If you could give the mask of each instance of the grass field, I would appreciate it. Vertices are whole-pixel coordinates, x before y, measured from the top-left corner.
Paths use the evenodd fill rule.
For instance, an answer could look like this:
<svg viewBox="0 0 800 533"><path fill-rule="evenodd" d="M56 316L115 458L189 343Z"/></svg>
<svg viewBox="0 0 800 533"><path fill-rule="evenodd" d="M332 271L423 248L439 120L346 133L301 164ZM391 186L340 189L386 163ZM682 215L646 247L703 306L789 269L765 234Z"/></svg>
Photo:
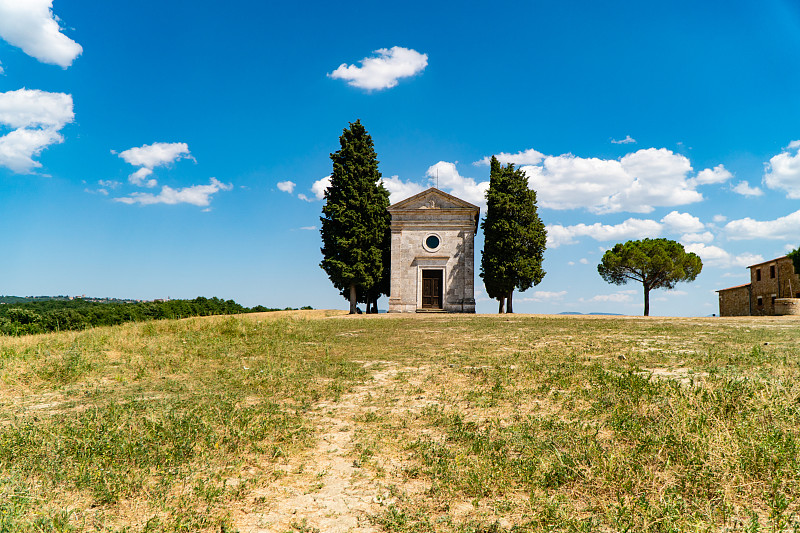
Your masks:
<svg viewBox="0 0 800 533"><path fill-rule="evenodd" d="M725 319L499 316L334 316L337 312L312 311L163 321L26 337L0 337L0 532L79 531L473 532L538 531L800 531L800 320L788 317Z"/></svg>

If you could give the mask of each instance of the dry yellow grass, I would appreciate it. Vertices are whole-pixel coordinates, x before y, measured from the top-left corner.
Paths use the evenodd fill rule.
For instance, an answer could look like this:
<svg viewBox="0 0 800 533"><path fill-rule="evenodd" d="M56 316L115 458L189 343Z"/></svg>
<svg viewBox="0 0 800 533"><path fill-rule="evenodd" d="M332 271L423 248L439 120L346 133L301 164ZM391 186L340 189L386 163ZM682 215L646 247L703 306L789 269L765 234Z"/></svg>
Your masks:
<svg viewBox="0 0 800 533"><path fill-rule="evenodd" d="M136 324L78 332L0 339L0 531L457 531L705 531L797 528L798 475L800 471L800 321L796 318L669 318L560 316L346 315L336 311L289 311Z"/></svg>

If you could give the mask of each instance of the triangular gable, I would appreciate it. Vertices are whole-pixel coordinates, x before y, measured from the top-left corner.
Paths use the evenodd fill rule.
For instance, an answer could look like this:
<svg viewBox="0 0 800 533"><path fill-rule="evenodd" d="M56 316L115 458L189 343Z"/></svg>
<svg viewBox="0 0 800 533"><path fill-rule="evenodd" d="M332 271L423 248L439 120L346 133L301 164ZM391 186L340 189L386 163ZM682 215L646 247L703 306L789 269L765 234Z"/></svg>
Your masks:
<svg viewBox="0 0 800 533"><path fill-rule="evenodd" d="M411 197L391 205L388 209L389 211L433 209L470 209L479 210L478 206L474 205L442 191L434 187L432 187Z"/></svg>

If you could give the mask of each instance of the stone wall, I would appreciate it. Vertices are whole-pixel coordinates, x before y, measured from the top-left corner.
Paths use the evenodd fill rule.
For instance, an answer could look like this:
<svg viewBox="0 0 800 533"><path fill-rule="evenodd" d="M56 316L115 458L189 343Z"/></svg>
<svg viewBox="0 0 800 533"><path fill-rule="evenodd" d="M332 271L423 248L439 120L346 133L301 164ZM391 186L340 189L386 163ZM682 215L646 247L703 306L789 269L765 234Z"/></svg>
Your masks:
<svg viewBox="0 0 800 533"><path fill-rule="evenodd" d="M751 279L752 314L770 316L778 314L775 305L777 298L800 298L800 277L794 271L794 267L790 258L784 256L776 259L755 265L750 267Z"/></svg>
<svg viewBox="0 0 800 533"><path fill-rule="evenodd" d="M775 303L775 315L800 315L800 298L778 298Z"/></svg>
<svg viewBox="0 0 800 533"><path fill-rule="evenodd" d="M720 316L747 316L751 314L750 303L750 284L717 291L719 295L719 308Z"/></svg>
<svg viewBox="0 0 800 533"><path fill-rule="evenodd" d="M433 225L392 232L393 257L391 274L393 286L397 288L394 301L390 301L390 306L394 305L391 311L414 312L422 307L422 270L443 270L443 310L451 312L475 312L474 290L474 271L473 262L468 259L474 257L473 244L474 234L469 231L454 229L443 229ZM441 243L438 248L431 250L423 245L429 235L436 235Z"/></svg>

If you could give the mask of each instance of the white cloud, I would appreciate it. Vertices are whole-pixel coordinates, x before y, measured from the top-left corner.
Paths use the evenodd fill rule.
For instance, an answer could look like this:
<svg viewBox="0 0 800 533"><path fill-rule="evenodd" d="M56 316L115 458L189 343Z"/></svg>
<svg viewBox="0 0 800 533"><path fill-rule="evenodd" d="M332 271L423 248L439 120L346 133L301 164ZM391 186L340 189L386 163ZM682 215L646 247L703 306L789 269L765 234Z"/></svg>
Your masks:
<svg viewBox="0 0 800 533"><path fill-rule="evenodd" d="M586 207L596 212L612 210L606 207L610 202L612 196L630 185L631 181L618 161L593 158L586 159L567 154L559 156L547 156L541 165L522 166L528 176L530 186L537 191L537 199L541 206L554 209L570 209Z"/></svg>
<svg viewBox="0 0 800 533"><path fill-rule="evenodd" d="M717 261L729 261L730 255L728 252L717 246L708 246L702 243L691 243L684 247L687 252L695 253L697 255L704 261L708 262Z"/></svg>
<svg viewBox="0 0 800 533"><path fill-rule="evenodd" d="M684 243L699 242L708 244L714 240L714 236L711 232L707 231L702 233L688 233L681 236L681 242Z"/></svg>
<svg viewBox="0 0 800 533"><path fill-rule="evenodd" d="M485 194L489 186L489 181L477 182L472 178L463 177L458 172L454 163L440 161L428 168L425 175L434 183L438 182L438 188L446 191L461 199L479 206L485 207Z"/></svg>
<svg viewBox="0 0 800 533"><path fill-rule="evenodd" d="M180 159L193 159L186 143L167 143L157 142L150 145L145 145L129 149L117 154L130 165L144 167L149 169L170 164Z"/></svg>
<svg viewBox="0 0 800 533"><path fill-rule="evenodd" d="M361 66L342 64L327 76L336 79L345 79L349 85L368 90L378 90L391 88L397 85L399 79L412 76L424 70L427 65L428 56L411 49L395 46L390 49L380 49L375 51L376 56L364 58L361 62Z"/></svg>
<svg viewBox="0 0 800 533"><path fill-rule="evenodd" d="M138 186L144 186L148 188L154 188L157 184L157 180L153 179L146 180L153 172L153 170L149 168L144 167L139 169L135 172L129 175L128 181L132 184Z"/></svg>
<svg viewBox="0 0 800 533"><path fill-rule="evenodd" d="M157 142L150 145L145 145L128 149L117 155L131 165L141 167L129 176L128 181L133 185L153 188L157 186L157 179L146 179L153 174L154 167L165 166L181 159L193 159L186 143L167 143ZM114 150L110 151L115 154Z"/></svg>
<svg viewBox="0 0 800 533"><path fill-rule="evenodd" d="M84 189L85 192L92 194L100 194L104 196L108 196L110 194L108 189L114 190L122 186L122 183L117 181L111 180L101 180L103 179L97 181L97 184L101 187L95 190L87 188Z"/></svg>
<svg viewBox="0 0 800 533"><path fill-rule="evenodd" d="M512 163L515 165L537 165L544 159L544 154L533 149L528 149L528 150L517 152L516 154L512 154L503 152L495 155L500 163L505 165ZM490 166L491 156L486 156L480 160L474 162L473 165L478 166Z"/></svg>
<svg viewBox="0 0 800 533"><path fill-rule="evenodd" d="M108 188L115 189L121 186L122 184L123 183L117 181L111 180L98 180L98 184L102 187Z"/></svg>
<svg viewBox="0 0 800 533"><path fill-rule="evenodd" d="M660 220L669 228L669 229L677 233L690 232L697 232L705 228L705 225L696 217L688 213L679 213L676 211L672 211Z"/></svg>
<svg viewBox="0 0 800 533"><path fill-rule="evenodd" d="M390 203L394 204L412 196L426 189L435 182L438 170L439 186L442 190L447 190L454 195L467 201L481 205L485 205L484 192L488 186L488 181L477 185L473 179L460 176L454 164L441 161L427 169L426 175L431 183L427 185L409 180L402 180L398 175L380 178L383 184L390 194ZM316 181L312 184L311 191L317 200L323 200L326 189L330 186L331 175ZM313 201L305 195L300 194L298 198L308 201Z"/></svg>
<svg viewBox="0 0 800 533"><path fill-rule="evenodd" d="M740 181L732 190L738 194L749 197L753 197L762 196L764 193L760 188L756 187L752 187L745 181Z"/></svg>
<svg viewBox="0 0 800 533"><path fill-rule="evenodd" d="M578 262L585 265L589 263L588 259L584 258L581 258Z"/></svg>
<svg viewBox="0 0 800 533"><path fill-rule="evenodd" d="M689 159L666 149L649 148L626 155L620 161L627 174L634 179L629 187L612 205L617 204L619 209L637 212L651 212L654 206L682 205L702 201L702 197L686 180L686 176L692 169Z"/></svg>
<svg viewBox="0 0 800 533"><path fill-rule="evenodd" d="M104 188L99 188L95 190L87 188L84 188L84 192L91 194L100 194L104 196L108 196L109 194L108 190Z"/></svg>
<svg viewBox="0 0 800 533"><path fill-rule="evenodd" d="M699 256L703 262L704 266L710 266L722 268L745 267L763 261L763 257L760 255L745 253L738 256L734 256L720 247L701 243L691 243L684 246L685 250Z"/></svg>
<svg viewBox="0 0 800 533"><path fill-rule="evenodd" d="M720 164L712 169L705 169L698 173L696 177L690 180L693 184L698 185L717 184L726 182L733 177L732 173L725 168L724 165Z"/></svg>
<svg viewBox="0 0 800 533"><path fill-rule="evenodd" d="M786 191L789 199L800 199L800 141L792 141L784 150L782 153L772 157L767 165L763 179L765 185L771 189L781 189Z"/></svg>
<svg viewBox="0 0 800 533"><path fill-rule="evenodd" d="M63 142L63 138L56 130L48 129L17 129L0 138L0 165L8 168L14 172L22 174L32 173L32 169L42 167L41 163L32 159L41 153L48 146Z"/></svg>
<svg viewBox="0 0 800 533"><path fill-rule="evenodd" d="M632 212L645 213L653 211L655 207L681 205L697 202L704 198L694 189L695 185L687 178L692 169L688 158L665 149L648 148L626 155L619 160L605 160L597 158L582 158L569 154L545 157L541 165L530 165L521 167L529 177L530 186L537 192L539 202L542 207L557 209L568 209L585 208L595 213Z"/></svg>
<svg viewBox="0 0 800 533"><path fill-rule="evenodd" d="M21 48L25 53L44 63L53 64L66 68L82 53L82 47L77 43L62 33L57 20L52 11L52 0L0 0L0 36L11 45Z"/></svg>
<svg viewBox="0 0 800 533"><path fill-rule="evenodd" d="M24 128L52 128L58 130L73 121L74 117L72 96L68 94L46 92L39 90L22 89L0 93L0 123L15 129Z"/></svg>
<svg viewBox="0 0 800 533"><path fill-rule="evenodd" d="M761 263L765 260L763 256L759 254L744 253L733 257L733 262L734 266L741 267L747 267L752 265Z"/></svg>
<svg viewBox="0 0 800 533"><path fill-rule="evenodd" d="M631 290L623 290L615 293L596 295L589 299L581 298L578 300L585 303L592 302L602 302L625 303L633 301L633 296L637 294L639 291Z"/></svg>
<svg viewBox="0 0 800 533"><path fill-rule="evenodd" d="M426 172L428 183L424 184L409 180L403 180L395 175L388 178L383 177L381 181L390 194L390 202L393 204L416 194L438 183L439 188L469 202L485 208L485 192L488 188L489 181L477 183L474 179L461 176L456 168L456 163L441 161L429 167ZM327 176L312 183L311 191L318 200L324 199L325 190L330 186L331 176ZM302 200L311 201L306 195L298 195Z"/></svg>
<svg viewBox="0 0 800 533"><path fill-rule="evenodd" d="M621 140L617 140L611 139L611 143L616 144L625 144L636 143L636 140L631 137L630 135L626 135L626 138L625 138Z"/></svg>
<svg viewBox="0 0 800 533"><path fill-rule="evenodd" d="M300 230L309 231L313 231L317 230L317 227L312 225L313 226L306 226L298 228Z"/></svg>
<svg viewBox="0 0 800 533"><path fill-rule="evenodd" d="M0 138L0 165L18 173L31 173L33 169L41 167L41 163L33 159L50 145L63 142L63 137L59 132L64 126L74 120L73 103L71 95L62 93L51 93L38 90L19 89L19 90L0 93L0 124L9 127L13 130Z"/></svg>
<svg viewBox="0 0 800 533"><path fill-rule="evenodd" d="M547 248L554 248L564 245L577 243L576 237L590 237L598 241L620 241L632 239L652 238L658 236L664 229L661 223L653 220L630 218L617 225L605 225L597 223L591 225L581 224L566 226L556 224L547 226Z"/></svg>
<svg viewBox="0 0 800 533"><path fill-rule="evenodd" d="M557 300L559 301L562 300L567 293L567 291L560 291L556 292L550 291L534 291L533 293L520 299L523 301L528 302L541 302Z"/></svg>
<svg viewBox="0 0 800 533"><path fill-rule="evenodd" d="M727 221L727 216L717 214L719 215L714 215L712 219L715 223L722 223Z"/></svg>
<svg viewBox="0 0 800 533"><path fill-rule="evenodd" d="M306 195L302 193L300 193L296 196L300 199L307 202L312 202L315 200L311 198L310 198Z"/></svg>
<svg viewBox="0 0 800 533"><path fill-rule="evenodd" d="M135 192L126 197L114 198L115 201L127 204L137 204L144 205L161 204L174 205L182 203L186 203L198 206L209 206L212 195L220 191L227 191L232 189L232 184L224 184L215 178L211 178L209 185L196 185L179 189L174 189L168 186L163 186L161 192L157 195L150 193Z"/></svg>
<svg viewBox="0 0 800 533"><path fill-rule="evenodd" d="M793 242L797 239L798 231L798 227L800 227L800 210L780 218L774 220L758 221L748 217L741 219L729 221L723 228L728 238L735 240L762 239L787 240Z"/></svg>
<svg viewBox="0 0 800 533"><path fill-rule="evenodd" d="M325 192L330 185L331 181L331 177L330 175L316 181L312 184L311 191L319 201L324 199Z"/></svg>
<svg viewBox="0 0 800 533"><path fill-rule="evenodd" d="M278 181L277 186L279 190L287 193L292 194L294 189L296 185L294 182L288 180L286 181L279 182Z"/></svg>
<svg viewBox="0 0 800 533"><path fill-rule="evenodd" d="M677 289L673 289L662 293L659 297L651 298L651 301L665 302L670 300L670 298L680 297L687 296L689 292ZM712 294L716 295L716 293L712 291Z"/></svg>
<svg viewBox="0 0 800 533"><path fill-rule="evenodd" d="M418 183L410 181L403 181L396 175L389 178L382 178L382 182L384 186L390 193L390 203L393 204L403 200L425 190L424 186Z"/></svg>

